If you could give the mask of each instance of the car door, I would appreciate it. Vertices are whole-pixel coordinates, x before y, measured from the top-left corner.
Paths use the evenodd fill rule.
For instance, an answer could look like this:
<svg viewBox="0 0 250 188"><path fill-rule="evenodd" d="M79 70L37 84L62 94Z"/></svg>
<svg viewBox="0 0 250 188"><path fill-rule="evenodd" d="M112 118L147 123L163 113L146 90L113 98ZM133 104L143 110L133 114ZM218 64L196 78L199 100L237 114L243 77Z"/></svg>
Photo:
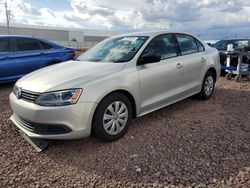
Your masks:
<svg viewBox="0 0 250 188"><path fill-rule="evenodd" d="M186 92L186 95L189 95L199 91L200 89L201 84L202 80L202 71L204 66L205 66L207 58L205 53L205 49L203 45L196 39L191 36L184 34L176 34L176 38L179 45L180 53L181 51L181 56L178 57L178 62L179 62L183 65L184 71L183 80L182 84L183 92Z"/></svg>
<svg viewBox="0 0 250 188"><path fill-rule="evenodd" d="M177 57L177 53L176 46L174 42L172 34L164 34L166 35L161 35L154 38L148 45L144 50L141 55L142 56L146 54L157 54L161 55L161 61L157 63L147 64L138 66L139 75L140 81L140 93L141 109L141 113L145 113L159 107L164 106L164 104L174 101L178 98L178 93L180 89L180 84L182 80L183 74L183 70L181 66L177 63L175 57Z"/></svg>
<svg viewBox="0 0 250 188"><path fill-rule="evenodd" d="M44 57L44 52L39 42L35 39L29 38L18 37L16 38L15 39L15 47L14 60L16 71L19 76L22 76L40 68L44 66L46 63L44 60L43 55Z"/></svg>
<svg viewBox="0 0 250 188"><path fill-rule="evenodd" d="M4 37L6 38L0 38L0 81L5 81L13 79L16 73L15 74L15 69L12 56L11 47L11 39L8 37Z"/></svg>

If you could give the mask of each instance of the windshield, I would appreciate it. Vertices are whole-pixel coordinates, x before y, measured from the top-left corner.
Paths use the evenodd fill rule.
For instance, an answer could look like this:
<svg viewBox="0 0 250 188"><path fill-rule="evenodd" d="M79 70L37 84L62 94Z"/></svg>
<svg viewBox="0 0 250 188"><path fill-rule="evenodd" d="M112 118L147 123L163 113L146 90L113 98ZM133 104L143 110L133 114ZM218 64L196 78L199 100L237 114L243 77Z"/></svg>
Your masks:
<svg viewBox="0 0 250 188"><path fill-rule="evenodd" d="M219 50L225 50L225 51L227 50L227 46L228 44L232 44L234 49L241 48L248 45L248 40L223 40L219 41L212 46Z"/></svg>
<svg viewBox="0 0 250 188"><path fill-rule="evenodd" d="M227 46L229 42L230 41L223 40L219 41L212 46L218 50L227 50Z"/></svg>
<svg viewBox="0 0 250 188"><path fill-rule="evenodd" d="M106 40L82 54L82 55L77 59L81 61L102 62L114 62L112 63L121 62L127 62L131 60L136 54L141 47L146 41L149 38L146 36L128 36L124 37L120 37L118 38L108 39Z"/></svg>

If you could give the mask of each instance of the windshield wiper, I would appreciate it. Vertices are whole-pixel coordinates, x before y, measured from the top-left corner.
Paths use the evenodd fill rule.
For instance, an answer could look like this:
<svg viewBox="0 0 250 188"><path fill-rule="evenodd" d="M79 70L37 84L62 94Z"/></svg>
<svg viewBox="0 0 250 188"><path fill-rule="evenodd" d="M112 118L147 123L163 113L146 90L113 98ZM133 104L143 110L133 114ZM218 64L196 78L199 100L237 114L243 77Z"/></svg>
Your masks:
<svg viewBox="0 0 250 188"><path fill-rule="evenodd" d="M112 61L112 62L116 63L120 63L129 62L125 60L115 60L117 61Z"/></svg>
<svg viewBox="0 0 250 188"><path fill-rule="evenodd" d="M86 61L94 62L98 62L102 60L103 59L92 58L94 59L86 59Z"/></svg>

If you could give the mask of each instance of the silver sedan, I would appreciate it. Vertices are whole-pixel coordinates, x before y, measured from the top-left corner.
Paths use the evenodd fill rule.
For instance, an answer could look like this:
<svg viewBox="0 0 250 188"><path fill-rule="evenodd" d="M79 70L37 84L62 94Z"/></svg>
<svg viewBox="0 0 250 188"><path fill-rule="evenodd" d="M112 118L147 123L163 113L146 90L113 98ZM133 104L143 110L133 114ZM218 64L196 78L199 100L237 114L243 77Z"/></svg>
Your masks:
<svg viewBox="0 0 250 188"><path fill-rule="evenodd" d="M220 73L220 64L218 51L210 47L195 37L185 33L174 33L158 32L144 32L121 35L107 39L81 55L76 61L71 61L41 69L23 77L15 85L13 91L10 95L10 102L13 112L11 119L16 126L30 138L49 139L74 139L86 137L93 133L96 137L106 141L112 141L120 138L125 134L133 118L141 116L176 102L193 95L197 95L201 99L209 99L213 93L216 80Z"/></svg>

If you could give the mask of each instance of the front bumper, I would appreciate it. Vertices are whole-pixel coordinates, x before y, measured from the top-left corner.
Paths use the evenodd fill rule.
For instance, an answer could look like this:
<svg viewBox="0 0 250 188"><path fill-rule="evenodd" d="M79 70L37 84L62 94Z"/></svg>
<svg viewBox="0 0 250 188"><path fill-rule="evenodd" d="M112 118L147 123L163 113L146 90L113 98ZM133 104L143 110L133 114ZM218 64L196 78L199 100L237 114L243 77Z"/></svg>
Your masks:
<svg viewBox="0 0 250 188"><path fill-rule="evenodd" d="M29 102L22 100L18 100L15 95L11 92L10 97L10 103L13 113L10 119L15 125L31 138L48 139L77 139L87 137L91 134L91 130L92 118L97 105L97 104L92 102L88 102L78 103L73 105L54 107L46 107L40 106L34 103Z"/></svg>

